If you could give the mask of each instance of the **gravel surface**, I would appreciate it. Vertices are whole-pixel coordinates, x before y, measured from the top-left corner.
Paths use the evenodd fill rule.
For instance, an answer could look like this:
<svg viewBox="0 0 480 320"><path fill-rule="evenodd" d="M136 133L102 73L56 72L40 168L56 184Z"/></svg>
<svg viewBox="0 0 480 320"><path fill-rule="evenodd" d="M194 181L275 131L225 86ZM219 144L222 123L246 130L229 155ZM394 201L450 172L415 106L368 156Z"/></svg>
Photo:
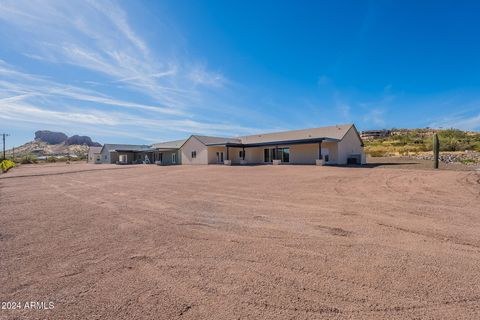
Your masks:
<svg viewBox="0 0 480 320"><path fill-rule="evenodd" d="M0 310L0 319L480 319L480 172L467 171L392 169L392 167L348 168L305 166L126 166L73 164L21 166L0 177L0 301L18 301L22 307L16 310ZM53 310L25 309L24 304L31 301L53 303Z"/></svg>

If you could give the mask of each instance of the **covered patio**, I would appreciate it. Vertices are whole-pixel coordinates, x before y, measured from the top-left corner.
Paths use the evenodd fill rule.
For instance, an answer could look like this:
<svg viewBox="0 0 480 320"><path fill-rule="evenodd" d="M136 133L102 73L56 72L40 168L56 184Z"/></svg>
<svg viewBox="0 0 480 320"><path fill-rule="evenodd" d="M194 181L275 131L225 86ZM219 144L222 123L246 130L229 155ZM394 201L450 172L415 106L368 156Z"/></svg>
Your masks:
<svg viewBox="0 0 480 320"><path fill-rule="evenodd" d="M266 142L260 143L249 143L245 144L232 142L208 144L209 163L222 163L227 165L236 164L328 164L335 164L337 158L338 148L337 144L339 140L328 138L315 138L313 139L308 139Z"/></svg>

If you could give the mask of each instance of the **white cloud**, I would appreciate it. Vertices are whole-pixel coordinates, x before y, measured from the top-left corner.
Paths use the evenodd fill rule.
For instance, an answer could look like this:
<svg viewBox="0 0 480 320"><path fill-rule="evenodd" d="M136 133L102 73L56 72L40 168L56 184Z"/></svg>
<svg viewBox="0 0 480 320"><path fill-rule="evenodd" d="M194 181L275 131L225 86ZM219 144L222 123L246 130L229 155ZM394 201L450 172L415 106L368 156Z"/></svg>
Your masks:
<svg viewBox="0 0 480 320"><path fill-rule="evenodd" d="M190 133L224 135L247 134L258 130L253 128L238 125L236 120L247 118L262 121L264 115L248 107L236 107L243 102L230 94L234 84L222 72L210 70L200 57L190 57L183 51L173 50L176 39L170 39L170 30L156 30L156 51L149 47L148 39L143 39L131 24L127 12L115 1L79 1L3 0L0 4L0 31L7 36L3 43L46 71L52 65L56 71L52 73L31 74L0 59L0 108L5 111L1 117L19 125L26 123L41 125L67 125L79 132L114 132L125 136L128 130L134 131L144 138L167 132L171 135L177 131L179 138ZM62 67L69 75L76 74L73 80L58 74Z"/></svg>
<svg viewBox="0 0 480 320"><path fill-rule="evenodd" d="M430 123L428 127L439 128L454 128L463 130L480 131L480 112L479 114L469 115L455 116L445 117L441 120Z"/></svg>
<svg viewBox="0 0 480 320"><path fill-rule="evenodd" d="M372 108L364 115L363 120L367 125L373 125L377 127L383 127L387 124L384 118L385 110L377 108Z"/></svg>
<svg viewBox="0 0 480 320"><path fill-rule="evenodd" d="M195 84L206 86L215 87L222 87L226 82L226 80L222 74L208 71L204 66L194 66L188 75L188 78Z"/></svg>

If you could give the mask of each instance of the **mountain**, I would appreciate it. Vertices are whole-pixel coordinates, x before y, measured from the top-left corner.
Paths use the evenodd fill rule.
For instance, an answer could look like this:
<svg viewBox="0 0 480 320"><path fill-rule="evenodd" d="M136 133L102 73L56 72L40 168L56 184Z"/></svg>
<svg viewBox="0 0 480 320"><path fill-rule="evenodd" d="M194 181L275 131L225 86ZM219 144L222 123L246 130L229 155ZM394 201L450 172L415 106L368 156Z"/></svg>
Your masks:
<svg viewBox="0 0 480 320"><path fill-rule="evenodd" d="M53 145L65 143L63 144L68 145L78 145L97 146L101 146L101 144L92 141L90 137L86 136L82 136L76 135L69 137L65 134L61 132L54 132L46 130L40 130L35 132L35 141L42 141L48 144Z"/></svg>
<svg viewBox="0 0 480 320"><path fill-rule="evenodd" d="M40 156L52 156L83 155L87 154L90 146L101 146L101 144L93 141L90 137L86 136L72 135L74 136L69 137L65 134L61 132L54 132L46 130L40 130L35 132L35 136L34 140L26 143L14 149L7 150L7 154L10 155L15 151L15 157L19 157L27 155Z"/></svg>

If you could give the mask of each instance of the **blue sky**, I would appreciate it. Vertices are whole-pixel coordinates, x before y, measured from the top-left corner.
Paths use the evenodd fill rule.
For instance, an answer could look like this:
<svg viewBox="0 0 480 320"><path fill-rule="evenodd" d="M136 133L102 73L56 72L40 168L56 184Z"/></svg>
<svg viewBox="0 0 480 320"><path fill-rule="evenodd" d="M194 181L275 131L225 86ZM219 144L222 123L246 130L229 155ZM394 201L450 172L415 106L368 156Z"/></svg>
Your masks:
<svg viewBox="0 0 480 320"><path fill-rule="evenodd" d="M480 130L480 3L475 1L183 1L64 1L0 0L0 130L11 134L8 145L18 145L32 139L34 130L45 129L87 135L100 142L149 143L186 137L190 134L223 135L239 135L353 122L361 129L400 127L454 127L470 130Z"/></svg>

